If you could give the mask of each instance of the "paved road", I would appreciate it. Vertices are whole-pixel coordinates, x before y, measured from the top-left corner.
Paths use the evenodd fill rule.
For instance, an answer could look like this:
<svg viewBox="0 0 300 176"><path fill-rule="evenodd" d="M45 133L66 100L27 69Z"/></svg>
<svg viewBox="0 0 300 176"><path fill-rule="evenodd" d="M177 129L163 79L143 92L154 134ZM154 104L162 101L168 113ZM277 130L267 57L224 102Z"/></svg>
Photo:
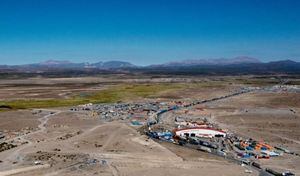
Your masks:
<svg viewBox="0 0 300 176"><path fill-rule="evenodd" d="M254 90L247 89L243 89L243 90L230 94L222 96L209 99L204 100L200 100L194 101L194 102L184 106L181 106L175 109L168 109L167 111L163 112L159 111L149 117L151 119L149 120L155 119L155 123L158 123L160 120L160 116L165 113L175 110L191 107L196 105L203 104L211 102L218 101L224 99L230 98L234 96L236 96L247 93L251 92Z"/></svg>

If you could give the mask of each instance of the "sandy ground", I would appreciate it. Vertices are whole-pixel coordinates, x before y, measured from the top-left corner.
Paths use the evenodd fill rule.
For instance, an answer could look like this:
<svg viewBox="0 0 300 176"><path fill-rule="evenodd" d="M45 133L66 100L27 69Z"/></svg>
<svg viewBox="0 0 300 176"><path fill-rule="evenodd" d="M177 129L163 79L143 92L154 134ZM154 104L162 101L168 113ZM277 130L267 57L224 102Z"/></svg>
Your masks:
<svg viewBox="0 0 300 176"><path fill-rule="evenodd" d="M36 133L27 135L24 139L31 141L31 143L6 151L0 153L0 159L6 162L0 163L2 171L7 171L21 175L93 175L91 174L109 175L199 175L199 172L211 175L243 175L244 170L241 166L228 162L217 157L208 156L208 154L185 148L171 144L162 144L155 142L140 134L133 127L127 126L128 122L120 121L105 123L93 118L89 118L84 113L78 114L69 112L59 111L59 113L48 117L49 119L45 125L45 129ZM33 161L40 160L45 164L49 164L52 167L47 167L32 169ZM86 164L86 159L96 159L99 161L105 161L105 164ZM73 134L73 136L63 140L58 138L67 134ZM80 134L75 133L80 129Z"/></svg>
<svg viewBox="0 0 300 176"><path fill-rule="evenodd" d="M211 120L215 121L223 127L242 136L255 139L259 141L263 141L269 143L274 146L282 146L298 153L300 152L300 118L299 114L300 106L299 107L300 99L300 94L292 93L252 93L208 104L205 109L211 114ZM267 167L275 168L279 170L289 169L299 174L300 174L300 157L286 154L283 157L273 158L269 160L261 160L261 163Z"/></svg>
<svg viewBox="0 0 300 176"><path fill-rule="evenodd" d="M0 115L0 128L2 131L5 130L20 131L18 130L25 129L26 127L31 128L37 128L39 123L38 120L39 117L34 115L33 115L31 110L18 110L20 111L15 111L1 112Z"/></svg>

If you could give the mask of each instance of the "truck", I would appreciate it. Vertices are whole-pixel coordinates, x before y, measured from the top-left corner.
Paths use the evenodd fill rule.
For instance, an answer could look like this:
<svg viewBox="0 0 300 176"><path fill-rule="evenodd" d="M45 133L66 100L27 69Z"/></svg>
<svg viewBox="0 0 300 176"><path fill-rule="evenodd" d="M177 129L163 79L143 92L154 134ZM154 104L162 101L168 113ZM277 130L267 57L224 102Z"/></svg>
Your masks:
<svg viewBox="0 0 300 176"><path fill-rule="evenodd" d="M198 150L210 153L212 152L210 148L204 146L200 146L196 149Z"/></svg>

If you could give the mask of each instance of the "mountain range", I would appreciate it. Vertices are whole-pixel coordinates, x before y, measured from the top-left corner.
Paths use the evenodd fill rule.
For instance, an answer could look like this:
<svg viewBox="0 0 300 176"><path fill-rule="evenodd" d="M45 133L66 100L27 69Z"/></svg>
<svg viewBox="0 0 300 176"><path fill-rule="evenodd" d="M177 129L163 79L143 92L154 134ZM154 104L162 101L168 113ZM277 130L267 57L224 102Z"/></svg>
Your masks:
<svg viewBox="0 0 300 176"><path fill-rule="evenodd" d="M12 66L2 65L2 67L11 68L20 68L24 67L25 68L58 68L96 68L105 69L126 68L139 67L129 62L119 61L113 61L90 63L86 62L82 63L74 63L70 61L66 60L60 61L62 60L49 60L38 63L20 65L16 65ZM186 60L175 62L171 62L163 64L157 65L151 65L145 67L162 67L183 66L208 65L226 65L235 64L256 63L261 63L261 61L255 58L254 58L243 56L239 57L237 57L228 59L224 58L212 59Z"/></svg>
<svg viewBox="0 0 300 176"><path fill-rule="evenodd" d="M82 63L74 63L66 60L62 61L58 60L48 60L38 63L19 65L14 65L10 66L6 65L0 65L0 69L12 69L31 70L40 70L59 69L90 69L94 68L101 69L116 69L125 68L138 67L128 62L118 61L110 61L104 62L90 63L86 62Z"/></svg>
<svg viewBox="0 0 300 176"><path fill-rule="evenodd" d="M207 59L190 60L186 60L175 62L171 62L159 65L152 65L155 67L161 67L180 66L187 66L206 65L223 65L240 64L259 63L261 63L262 62L258 59L245 56L241 56L239 57L232 58L228 59L224 58L213 59L215 58Z"/></svg>
<svg viewBox="0 0 300 176"><path fill-rule="evenodd" d="M269 62L262 62L258 59L245 56L240 56L242 57L228 58L208 59L186 60L175 62L171 62L159 65L139 66L123 61L111 61L91 63L86 62L84 63L74 63L69 61L49 60L43 62L31 64L9 66L7 65L0 65L0 73L15 72L37 73L58 71L63 72L72 70L72 72L91 72L95 73L103 71L116 72L135 72L149 74L223 74L272 74L277 73L300 74L300 62L296 62L291 60L285 60Z"/></svg>

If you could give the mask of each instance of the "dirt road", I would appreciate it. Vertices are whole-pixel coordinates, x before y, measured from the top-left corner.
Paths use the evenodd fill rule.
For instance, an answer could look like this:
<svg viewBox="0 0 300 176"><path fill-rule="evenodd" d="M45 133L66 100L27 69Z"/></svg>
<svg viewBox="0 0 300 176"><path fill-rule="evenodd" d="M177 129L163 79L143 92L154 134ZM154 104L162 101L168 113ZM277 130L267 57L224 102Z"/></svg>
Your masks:
<svg viewBox="0 0 300 176"><path fill-rule="evenodd" d="M44 110L44 109L41 111L45 111L50 113L38 119L40 122L39 126L38 124L39 130L35 131L31 133L21 135L7 141L9 141L18 140L26 142L28 142L14 149L14 152L10 152L10 154L6 156L3 160L4 163L7 163L8 166L9 164L8 163L18 161L22 160L22 156L20 155L21 151L30 147L34 144L31 140L27 139L29 137L35 134L41 133L45 132L46 128L45 126L47 123L50 117L58 114L62 112L58 110ZM4 170L9 168L2 167L0 170Z"/></svg>

